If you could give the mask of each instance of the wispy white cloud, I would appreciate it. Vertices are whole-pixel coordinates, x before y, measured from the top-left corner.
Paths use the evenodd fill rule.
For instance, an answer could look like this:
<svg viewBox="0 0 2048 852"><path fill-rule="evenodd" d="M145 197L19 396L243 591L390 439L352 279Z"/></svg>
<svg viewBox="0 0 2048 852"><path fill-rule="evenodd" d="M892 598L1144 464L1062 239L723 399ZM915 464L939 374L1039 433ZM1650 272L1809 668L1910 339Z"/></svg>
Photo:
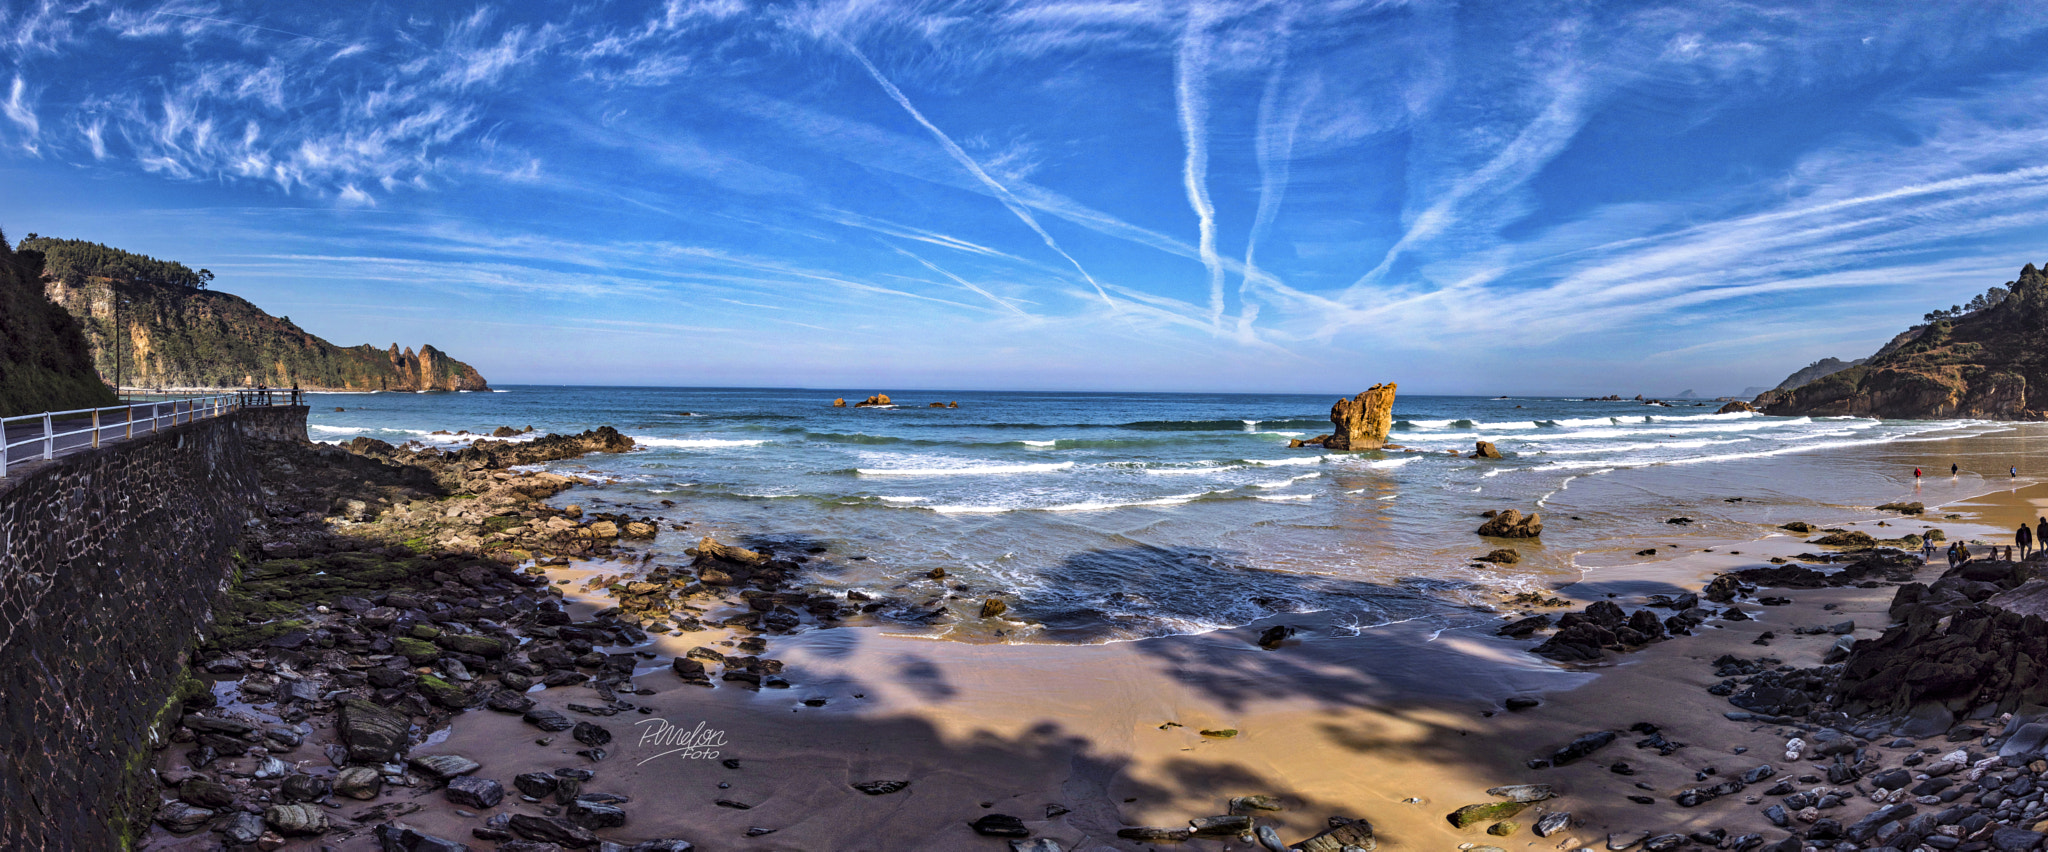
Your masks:
<svg viewBox="0 0 2048 852"><path fill-rule="evenodd" d="M35 112L25 80L18 73L13 79L5 101L0 103L0 112L20 128L25 139L22 146L33 154L37 149L37 139L40 134L40 123Z"/></svg>

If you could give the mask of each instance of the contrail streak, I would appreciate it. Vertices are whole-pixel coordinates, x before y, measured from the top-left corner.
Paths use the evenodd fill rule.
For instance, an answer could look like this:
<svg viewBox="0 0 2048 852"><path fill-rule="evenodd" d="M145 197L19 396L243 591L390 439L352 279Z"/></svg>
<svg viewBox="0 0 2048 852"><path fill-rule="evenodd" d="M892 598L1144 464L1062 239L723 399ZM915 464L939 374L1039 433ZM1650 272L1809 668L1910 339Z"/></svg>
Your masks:
<svg viewBox="0 0 2048 852"><path fill-rule="evenodd" d="M1388 251L1381 262L1352 285L1358 288L1385 275L1402 255L1414 246L1437 236L1457 224L1458 208L1475 195L1503 184L1524 180L1531 170L1550 160L1577 133L1583 122L1583 105L1587 95L1580 86L1564 85L1543 112L1527 125L1483 167L1453 184L1445 193L1414 219L1405 233Z"/></svg>
<svg viewBox="0 0 2048 852"><path fill-rule="evenodd" d="M960 286L980 295L1021 316L1028 318L1035 318L1034 316L1011 303L945 269L938 266L920 256L899 247L891 246L896 251L954 282Z"/></svg>
<svg viewBox="0 0 2048 852"><path fill-rule="evenodd" d="M1270 280L1270 276L1259 270L1255 260L1258 243L1271 228L1285 195L1290 178L1292 150L1301 118L1308 99L1306 93L1291 99L1291 103L1281 104L1283 79L1287 66L1287 54L1283 48L1268 79L1260 102L1255 152L1262 179L1260 197L1253 225L1247 240L1239 291L1240 309L1238 330L1240 335L1249 335L1258 311L1246 292L1253 280ZM1288 30L1283 20L1281 35L1283 43Z"/></svg>
<svg viewBox="0 0 2048 852"><path fill-rule="evenodd" d="M1206 131L1208 108L1205 89L1209 47L1207 29L1211 17L1203 7L1198 6L1191 10L1176 58L1177 111L1185 144L1184 183L1189 202L1198 219L1199 233L1198 254L1209 275L1210 325L1219 329L1224 308L1224 271L1216 249L1215 209L1207 189L1208 149Z"/></svg>
<svg viewBox="0 0 2048 852"><path fill-rule="evenodd" d="M834 34L837 39L894 101L931 134L950 155L992 191L1002 203L1041 238L1048 247L1066 259L1095 290L1109 308L1120 313L1121 309L1099 282L1090 275L1073 256L1066 252L1007 188L993 178L956 143L920 112L896 86L892 83L849 41Z"/></svg>

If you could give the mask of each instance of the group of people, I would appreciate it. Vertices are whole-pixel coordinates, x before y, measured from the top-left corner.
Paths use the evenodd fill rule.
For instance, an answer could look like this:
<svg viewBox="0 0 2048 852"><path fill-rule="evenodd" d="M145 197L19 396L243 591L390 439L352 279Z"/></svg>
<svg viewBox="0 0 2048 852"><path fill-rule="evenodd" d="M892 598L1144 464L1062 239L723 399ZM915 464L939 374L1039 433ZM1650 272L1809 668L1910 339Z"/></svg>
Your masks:
<svg viewBox="0 0 2048 852"><path fill-rule="evenodd" d="M2048 518L2041 518L2033 529L2023 523L2015 531L2013 545L2004 547L2003 557L2010 562L2016 557L2022 561L2040 552L2048 552ZM1957 541L1950 544L1945 552L1950 569L1973 560L1973 555L1964 543ZM1931 561L1936 546L1933 539L1924 539L1922 549L1924 558ZM1995 559L1999 557L2001 548L1995 545L1990 547L1989 557Z"/></svg>
<svg viewBox="0 0 2048 852"><path fill-rule="evenodd" d="M1916 468L1913 472L1917 487L1917 484L1924 474L1921 468ZM2017 479L2017 466L2009 466L2009 477ZM1959 474L1959 465L1952 463L1951 468L1951 473L1952 477Z"/></svg>
<svg viewBox="0 0 2048 852"><path fill-rule="evenodd" d="M2037 550L2037 545L2048 546L2048 518L2043 518L2038 521L2037 529L2030 531L2029 526L2023 523L2017 528L2014 538L2014 543L2018 550L2020 560L2025 559Z"/></svg>

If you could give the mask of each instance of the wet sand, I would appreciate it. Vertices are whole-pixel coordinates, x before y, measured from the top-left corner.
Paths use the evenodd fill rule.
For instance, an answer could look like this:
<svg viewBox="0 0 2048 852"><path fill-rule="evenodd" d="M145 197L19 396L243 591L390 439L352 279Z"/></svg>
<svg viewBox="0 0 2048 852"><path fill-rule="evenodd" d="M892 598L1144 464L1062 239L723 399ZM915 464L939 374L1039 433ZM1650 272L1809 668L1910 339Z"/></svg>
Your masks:
<svg viewBox="0 0 2048 852"><path fill-rule="evenodd" d="M507 782L518 773L580 766L597 772L584 790L630 795L628 825L603 833L617 840L678 836L705 850L1003 849L1004 841L975 835L966 823L988 813L1010 814L1069 849L1252 849L1239 839L1150 844L1115 839L1119 827L1185 826L1188 819L1226 813L1230 796L1278 795L1287 810L1257 815L1291 844L1321 829L1331 815L1371 819L1385 848L1443 848L1478 843L1513 849L1599 846L1610 833L1688 831L1714 827L1776 839L1751 791L1683 810L1671 795L1767 763L1786 771L1784 727L1726 720L1729 703L1705 692L1722 653L1814 666L1835 636L1793 636L1793 629L1854 618L1861 639L1886 627L1889 588L1774 590L1792 605L1742 607L1756 622L1725 622L1589 667L1559 665L1525 653L1534 642L1499 639L1478 615L1467 627L1422 620L1355 631L1325 616L1293 615L1215 633L1093 645L965 644L857 626L771 638L766 656L785 661L790 690L687 687L665 669L671 657L718 640L716 631L655 639L637 684L655 693L630 699L652 712L593 719L615 735L607 761L590 763L564 733L547 745L517 717L478 709L462 716L427 753L459 753L484 764L477 774ZM1628 607L1649 594L1697 591L1713 574L1819 549L1746 517L1808 520L1892 537L1936 525L1953 537L2009 543L2010 528L2048 503L2048 488L2001 475L2041 437L2028 433L1931 447L1873 446L1867 454L1783 458L1711 472L1713 487L1748 498L1715 506L1696 496L1672 508L1702 518L1560 556L1585 576L1558 589L1578 606L1611 595ZM1521 830L1501 839L1447 824L1444 815L1462 805L1492 801L1485 788L1515 783L1552 783L1561 796L1520 814ZM1861 478L1856 504L1756 495L1775 470L1828 471L1805 488ZM464 841L482 819L457 815L436 792L397 791L427 807L404 822ZM695 727L723 732L716 759L637 742L647 726ZM1524 762L1595 730L1623 731L1621 741L1572 766L1532 771ZM1687 746L1668 756L1636 747L1626 728L1645 721ZM1581 824L1547 839L1528 830L1543 810L1569 810ZM1866 508L1892 498L1928 502L1926 518L1904 518ZM1276 651L1256 647L1257 632L1279 622L1302 632ZM573 687L533 693L544 706L595 702L590 691ZM1659 470L1616 475L1605 487L1655 490ZM1999 472L1997 479L1945 476L1950 456ZM902 792L868 797L850 785L869 780L909 780ZM1943 475L1913 486L1909 470L1939 457ZM1508 696L1538 696L1540 707L1509 713L1501 704ZM571 581L613 567L598 563L550 574ZM497 810L538 811L512 794ZM1876 806L1861 800L1843 810L1845 822ZM1632 546L1659 546L1657 559L1634 558ZM1766 629L1780 636L1767 648L1750 642ZM610 601L594 597L580 603L585 615ZM1233 738L1204 737L1200 730L1236 729ZM1609 769L1620 760L1636 769L1626 777ZM1633 804L1627 795L1655 796L1655 805ZM371 848L360 836L341 848Z"/></svg>

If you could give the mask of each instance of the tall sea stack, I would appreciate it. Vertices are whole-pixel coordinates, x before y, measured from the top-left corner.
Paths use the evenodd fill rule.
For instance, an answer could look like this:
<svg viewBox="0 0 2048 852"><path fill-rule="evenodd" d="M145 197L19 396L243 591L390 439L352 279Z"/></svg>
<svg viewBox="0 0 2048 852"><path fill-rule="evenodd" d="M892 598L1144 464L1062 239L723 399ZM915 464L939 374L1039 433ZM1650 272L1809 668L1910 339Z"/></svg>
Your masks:
<svg viewBox="0 0 2048 852"><path fill-rule="evenodd" d="M1396 383L1389 382L1375 385L1351 399L1338 399L1331 411L1331 419L1336 428L1334 433L1324 440L1323 445L1326 449L1343 451L1372 450L1383 448L1392 425L1391 409L1396 395Z"/></svg>

